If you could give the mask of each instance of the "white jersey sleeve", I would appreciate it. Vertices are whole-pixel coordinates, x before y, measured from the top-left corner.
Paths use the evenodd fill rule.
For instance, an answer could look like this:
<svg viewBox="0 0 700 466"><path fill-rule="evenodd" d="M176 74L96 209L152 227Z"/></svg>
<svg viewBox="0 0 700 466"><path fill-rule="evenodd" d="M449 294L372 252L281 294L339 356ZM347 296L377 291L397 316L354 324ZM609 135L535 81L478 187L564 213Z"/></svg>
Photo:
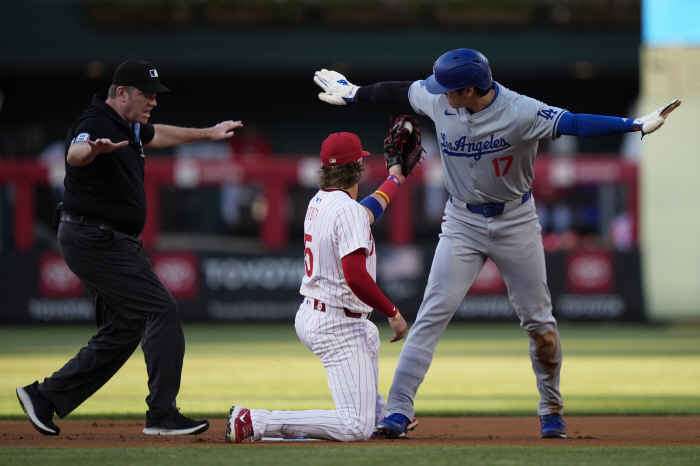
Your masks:
<svg viewBox="0 0 700 466"><path fill-rule="evenodd" d="M371 308L358 299L350 289L345 279L342 267L342 258L359 249L365 249L367 269L372 278L376 280L376 257L374 249L374 240L370 228L369 217L365 209L345 192L337 191L319 191L309 204L304 225L305 249L305 272L300 290L303 296L316 299L330 306L347 309L353 312L369 313Z"/></svg>

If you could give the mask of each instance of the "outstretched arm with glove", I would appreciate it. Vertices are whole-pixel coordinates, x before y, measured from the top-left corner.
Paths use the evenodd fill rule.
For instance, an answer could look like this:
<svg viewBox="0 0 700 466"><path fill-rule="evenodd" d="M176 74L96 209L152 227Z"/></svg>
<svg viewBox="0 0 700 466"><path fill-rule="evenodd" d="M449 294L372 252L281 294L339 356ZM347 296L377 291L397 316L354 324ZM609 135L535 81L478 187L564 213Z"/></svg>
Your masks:
<svg viewBox="0 0 700 466"><path fill-rule="evenodd" d="M666 119L670 114L674 110L681 105L681 100L674 100L665 106L650 114L643 117L634 119L586 114L577 114L565 113L558 124L557 129L557 133L561 135L570 135L582 137L589 137L606 136L623 133L637 131L641 131L643 137L656 131L664 124Z"/></svg>
<svg viewBox="0 0 700 466"><path fill-rule="evenodd" d="M324 91L318 94L319 99L333 105L353 105L357 102L372 102L376 104L403 103L409 104L408 92L413 81L395 81L381 82L367 86L358 86L351 83L341 74L331 70L323 69L315 73L314 82Z"/></svg>
<svg viewBox="0 0 700 466"><path fill-rule="evenodd" d="M395 81L381 82L367 86L358 86L351 83L341 74L331 70L323 69L315 73L314 81L324 91L318 94L319 99L334 105L353 105L357 102L372 102L376 104L401 103L409 103L408 92L412 81ZM643 137L658 130L664 123L669 114L681 104L681 100L673 100L669 104L646 116L634 119L586 114L577 114L565 113L558 124L556 132L560 135L570 135L582 137L590 137L605 136L636 131L641 131Z"/></svg>

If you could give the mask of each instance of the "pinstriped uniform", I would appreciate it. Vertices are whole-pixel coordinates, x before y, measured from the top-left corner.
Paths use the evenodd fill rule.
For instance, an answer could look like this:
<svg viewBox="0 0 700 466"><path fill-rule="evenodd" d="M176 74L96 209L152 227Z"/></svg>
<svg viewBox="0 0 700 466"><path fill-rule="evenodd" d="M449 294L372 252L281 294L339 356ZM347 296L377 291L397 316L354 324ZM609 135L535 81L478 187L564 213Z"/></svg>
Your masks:
<svg viewBox="0 0 700 466"><path fill-rule="evenodd" d="M304 244L310 251L305 254L305 263L307 274L303 277L300 293L307 297L317 299L327 305L348 309L353 312L369 313L373 310L353 294L343 277L341 259L346 255L362 247L369 252L367 259L367 269L372 278L376 280L376 256L374 252L374 243L367 214L365 208L351 198L349 194L341 190L323 191L318 192L310 202L307 211L304 230L306 239L312 238Z"/></svg>
<svg viewBox="0 0 700 466"><path fill-rule="evenodd" d="M371 308L358 299L349 288L343 274L341 258L359 248L367 251L367 270L374 280L376 276L376 255L368 216L364 208L342 190L325 191L321 190L309 202L304 226L305 240L305 264L306 272L299 292L305 297L296 316L295 327L300 340L321 359L328 377L328 384L336 406L336 410L280 411L250 409L255 441L264 437L304 437L343 441L364 441L370 437L377 423L388 415L383 398L378 394L378 353L380 344L378 329L368 318ZM325 313L314 306L315 301L324 305ZM360 318L347 316L347 312L361 314Z"/></svg>

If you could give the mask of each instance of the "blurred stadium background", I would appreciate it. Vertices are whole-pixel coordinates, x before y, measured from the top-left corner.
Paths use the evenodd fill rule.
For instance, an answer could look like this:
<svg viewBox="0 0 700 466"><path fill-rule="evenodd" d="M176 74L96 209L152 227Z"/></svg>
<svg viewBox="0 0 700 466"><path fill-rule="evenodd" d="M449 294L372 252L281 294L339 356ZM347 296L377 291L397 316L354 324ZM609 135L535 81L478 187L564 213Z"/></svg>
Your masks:
<svg viewBox="0 0 700 466"><path fill-rule="evenodd" d="M678 97L684 103L660 132L640 142L638 133L619 137L541 141L534 187L547 253L548 276L557 318L563 322L691 322L700 319L700 203L694 189L699 162L694 115L700 110L698 1L685 0L0 0L0 313L0 324L92 322L94 311L80 282L63 263L50 227L54 206L61 197L63 169L63 139L74 118L88 105L93 94L107 92L115 66L131 57L153 61L170 93L160 96L151 121L186 126L209 126L226 119L242 120L245 126L228 144L196 143L171 152L149 151L146 166L149 218L142 239L157 272L179 302L183 320L193 322L292 321L299 302L298 288L303 267L302 226L307 201L314 192L320 142L332 131L354 131L374 155L364 186L367 195L382 175L381 142L390 125L389 118L412 110L401 106L335 108L319 101L312 77L317 68L335 69L359 85L385 80L423 79L432 73L432 62L445 51L463 46L478 49L489 58L495 80L509 88L576 113L639 117ZM428 157L375 229L379 251L378 284L410 320L418 310L439 230L445 195L432 122L422 118ZM456 314L455 320L488 321L516 320L496 267L489 262Z"/></svg>

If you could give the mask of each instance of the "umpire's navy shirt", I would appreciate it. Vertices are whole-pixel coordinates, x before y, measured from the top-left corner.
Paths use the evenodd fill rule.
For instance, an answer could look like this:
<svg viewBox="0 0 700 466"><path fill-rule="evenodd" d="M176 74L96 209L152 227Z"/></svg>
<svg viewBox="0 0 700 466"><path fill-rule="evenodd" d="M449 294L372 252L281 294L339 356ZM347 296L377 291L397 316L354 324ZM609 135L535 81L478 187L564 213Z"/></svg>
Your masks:
<svg viewBox="0 0 700 466"><path fill-rule="evenodd" d="M90 106L77 118L67 135L65 148L66 164L65 189L63 206L65 210L90 217L94 217L116 224L126 233L140 233L145 225L146 215L146 199L144 185L144 172L145 156L142 147L153 139L155 132L152 124L140 125L136 123L130 126L106 103L107 95L95 95ZM101 138L109 138L114 144L128 139L129 144L112 152L98 154L90 163L82 167L72 166L67 163L68 150L73 142L94 141Z"/></svg>

